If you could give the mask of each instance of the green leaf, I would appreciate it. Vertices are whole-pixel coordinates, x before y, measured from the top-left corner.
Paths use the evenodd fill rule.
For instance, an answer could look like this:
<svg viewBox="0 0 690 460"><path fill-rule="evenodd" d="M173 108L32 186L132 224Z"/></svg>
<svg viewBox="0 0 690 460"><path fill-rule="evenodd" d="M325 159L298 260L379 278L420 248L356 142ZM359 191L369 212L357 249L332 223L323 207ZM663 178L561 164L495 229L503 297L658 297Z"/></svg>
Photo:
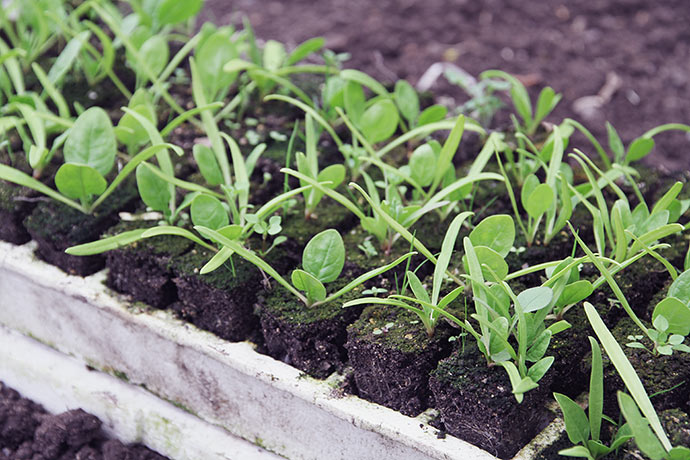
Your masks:
<svg viewBox="0 0 690 460"><path fill-rule="evenodd" d="M117 149L117 144L112 124L108 115L102 108L92 107L84 112L79 116L70 130L64 146L63 154L66 163L76 163L89 166L99 172L101 176L106 176L114 165Z"/></svg>
<svg viewBox="0 0 690 460"><path fill-rule="evenodd" d="M200 274L203 275L214 271L222 266L235 252L231 249L226 247L222 247L199 271Z"/></svg>
<svg viewBox="0 0 690 460"><path fill-rule="evenodd" d="M561 307L574 304L583 300L590 296L593 292L594 288L591 282L587 280L579 280L570 284L566 285L561 295L556 303L556 307Z"/></svg>
<svg viewBox="0 0 690 460"><path fill-rule="evenodd" d="M57 58L48 72L48 80L53 84L58 86L65 75L72 67L78 56L82 48L83 43L87 41L90 36L90 31L83 31L70 40Z"/></svg>
<svg viewBox="0 0 690 460"><path fill-rule="evenodd" d="M128 146L136 146L146 143L149 139L148 133L135 117L129 113L125 113L120 120L115 130L117 140ZM146 118L153 123L155 119L155 114L150 104L146 103L133 106L132 110L137 113Z"/></svg>
<svg viewBox="0 0 690 460"><path fill-rule="evenodd" d="M618 343L606 326L592 304L585 302L584 308L591 325L610 359L627 388L631 393L635 401L639 406L649 422L664 447L670 449L671 445L663 429L662 425L638 375Z"/></svg>
<svg viewBox="0 0 690 460"><path fill-rule="evenodd" d="M640 160L651 152L655 145L655 141L650 138L637 138L629 145L625 160L625 163L628 164L632 162Z"/></svg>
<svg viewBox="0 0 690 460"><path fill-rule="evenodd" d="M527 206L528 200L530 195L536 188L540 183L536 175L531 174L526 177L523 183L521 191L521 202L524 208L528 207Z"/></svg>
<svg viewBox="0 0 690 460"><path fill-rule="evenodd" d="M441 252L434 268L432 294L432 303L437 305L444 276L453 253L459 231L464 221L473 214L469 212L463 212L456 216L448 227L442 243Z"/></svg>
<svg viewBox="0 0 690 460"><path fill-rule="evenodd" d="M667 297L658 303L654 309L652 317L652 321L656 328L662 330L670 334L678 334L684 336L690 335L690 307L675 297ZM662 317L666 319L668 327L660 329L656 324L657 319Z"/></svg>
<svg viewBox="0 0 690 460"><path fill-rule="evenodd" d="M422 302L431 303L431 300L426 289L421 282L414 272L408 270L406 273L410 286L416 298Z"/></svg>
<svg viewBox="0 0 690 460"><path fill-rule="evenodd" d="M668 460L690 460L690 448L682 446L673 447L669 452L668 456Z"/></svg>
<svg viewBox="0 0 690 460"><path fill-rule="evenodd" d="M528 197L525 209L532 218L537 219L551 207L554 201L554 190L547 184L539 184Z"/></svg>
<svg viewBox="0 0 690 460"><path fill-rule="evenodd" d="M601 350L597 341L593 337L589 337L592 355L591 364L590 384L588 406L589 421L591 437L593 440L598 441L600 436L601 422L603 415L603 364Z"/></svg>
<svg viewBox="0 0 690 460"><path fill-rule="evenodd" d="M299 45L295 49L289 56L286 61L286 65L290 66L295 64L302 60L311 54L316 52L323 48L326 40L322 37L317 37L306 40Z"/></svg>
<svg viewBox="0 0 690 460"><path fill-rule="evenodd" d="M555 398L561 408L566 426L566 430L569 440L574 444L586 444L589 439L590 431L589 422L586 413L580 406L567 396L559 393L554 393Z"/></svg>
<svg viewBox="0 0 690 460"><path fill-rule="evenodd" d="M545 87L540 93L538 98L535 115L534 124L544 119L555 107L560 100L562 95L556 95L554 90L550 87Z"/></svg>
<svg viewBox="0 0 690 460"><path fill-rule="evenodd" d="M161 35L154 35L143 43L139 51L141 57L148 66L154 76L158 77L167 64L169 59L169 49L168 44Z"/></svg>
<svg viewBox="0 0 690 460"><path fill-rule="evenodd" d="M686 305L690 305L690 268L679 275L673 282L669 288L667 295L669 297L674 297L678 299Z"/></svg>
<svg viewBox="0 0 690 460"><path fill-rule="evenodd" d="M326 290L322 282L309 273L299 269L292 271L291 280L294 286L298 289L305 292L310 303L323 301L326 297Z"/></svg>
<svg viewBox="0 0 690 460"><path fill-rule="evenodd" d="M228 225L229 221L228 213L221 203L217 198L201 194L192 201L190 212L192 221L195 226L203 226L215 230Z"/></svg>
<svg viewBox="0 0 690 460"><path fill-rule="evenodd" d="M376 102L369 107L362 115L359 123L362 133L369 142L373 144L383 141L391 137L396 131L399 119L398 111L394 103L389 99L384 99Z"/></svg>
<svg viewBox="0 0 690 460"><path fill-rule="evenodd" d="M103 193L107 187L107 183L101 174L96 170L89 166L78 164L67 163L62 165L58 170L54 178L56 186L61 193L66 196L73 199L82 199L87 200L93 195L99 195Z"/></svg>
<svg viewBox="0 0 690 460"><path fill-rule="evenodd" d="M369 88L375 93L380 96L389 97L389 94L383 85L365 73L355 69L345 69L340 72L341 78L359 83L359 84Z"/></svg>
<svg viewBox="0 0 690 460"><path fill-rule="evenodd" d="M328 229L314 236L307 244L304 250L302 260L302 264L305 270L321 282L326 283L331 282L338 278L343 268L345 260L345 250L342 238L336 229Z"/></svg>
<svg viewBox="0 0 690 460"><path fill-rule="evenodd" d="M430 186L435 177L436 169L437 157L432 148L428 143L425 143L416 148L411 155L409 162L410 175L420 186L425 187Z"/></svg>
<svg viewBox="0 0 690 460"><path fill-rule="evenodd" d="M429 124L441 121L446 117L447 113L447 107L440 105L432 105L421 112L418 119L417 126L420 127Z"/></svg>
<svg viewBox="0 0 690 460"><path fill-rule="evenodd" d="M581 458L585 458L592 459L589 450L583 446L580 445L561 450L557 453L562 456Z"/></svg>
<svg viewBox="0 0 690 460"><path fill-rule="evenodd" d="M504 280L509 271L509 267L502 256L491 248L484 246L475 246L475 250L477 258L482 266L482 271L486 279L493 281ZM494 275L498 277L498 280L494 279ZM484 266L485 264L488 268Z"/></svg>
<svg viewBox="0 0 690 460"><path fill-rule="evenodd" d="M677 181L669 189L656 203L653 208L651 212L652 215L663 211L668 209L682 190L683 186L683 182Z"/></svg>
<svg viewBox="0 0 690 460"><path fill-rule="evenodd" d="M529 288L518 294L517 299L519 303L519 307L521 307L523 312L526 313L537 311L548 306L553 298L553 292L551 288L544 286L539 286L537 287Z"/></svg>
<svg viewBox="0 0 690 460"><path fill-rule="evenodd" d="M606 122L606 127L608 135L608 139L609 147L614 155L614 159L616 163L620 163L623 161L624 153L624 147L622 142L617 132L613 126L608 122Z"/></svg>
<svg viewBox="0 0 690 460"><path fill-rule="evenodd" d="M286 58L286 52L283 44L274 40L268 40L265 44L263 52L263 64L266 69L271 72L274 72L282 66Z"/></svg>
<svg viewBox="0 0 690 460"><path fill-rule="evenodd" d="M158 24L163 25L172 25L180 23L194 17L201 9L203 5L203 0L187 0L183 1L175 0L162 0L156 9L155 16Z"/></svg>
<svg viewBox="0 0 690 460"><path fill-rule="evenodd" d="M652 460L663 460L666 456L666 450L649 426L648 422L639 411L637 405L631 396L618 390L617 396L620 409L634 436L635 442L641 451Z"/></svg>
<svg viewBox="0 0 690 460"><path fill-rule="evenodd" d="M218 31L206 39L197 49L195 53L197 67L201 81L208 99L212 101L215 100L219 92L230 85L237 78L237 73L224 72L224 65L237 57L238 52L234 44L224 31Z"/></svg>
<svg viewBox="0 0 690 460"><path fill-rule="evenodd" d="M526 360L532 362L536 362L542 359L548 348L552 335L550 330L546 329L537 337L528 350L526 357Z"/></svg>
<svg viewBox="0 0 690 460"><path fill-rule="evenodd" d="M344 105L347 116L352 120L355 125L359 126L361 118L364 113L366 100L362 86L354 81L347 81L343 91Z"/></svg>
<svg viewBox="0 0 690 460"><path fill-rule="evenodd" d="M395 85L394 96L395 101L403 117L413 124L419 113L420 108L419 105L419 99L417 93L410 83L404 80L398 80Z"/></svg>
<svg viewBox="0 0 690 460"><path fill-rule="evenodd" d="M536 383L546 374L552 365L554 361L554 357L548 356L543 358L532 366L527 373L528 377Z"/></svg>
<svg viewBox="0 0 690 460"><path fill-rule="evenodd" d="M148 168L143 165L139 165L136 169L136 177L139 194L143 202L153 210L163 212L167 217L171 212L169 207L170 197L170 193L166 182L155 174Z"/></svg>
<svg viewBox="0 0 690 460"><path fill-rule="evenodd" d="M474 246L485 246L495 251L502 257L507 256L514 243L515 237L515 227L514 222L511 216L503 214L499 214L485 218L474 228L469 237Z"/></svg>
<svg viewBox="0 0 690 460"><path fill-rule="evenodd" d="M143 238L142 235L147 229L137 229L123 232L117 235L105 238L95 241L71 247L65 250L66 254L77 256L84 256L98 254L125 246L131 243Z"/></svg>
<svg viewBox="0 0 690 460"><path fill-rule="evenodd" d="M222 174L214 153L209 147L201 144L195 144L193 148L193 155L201 173L208 185L213 186L220 185L223 181Z"/></svg>

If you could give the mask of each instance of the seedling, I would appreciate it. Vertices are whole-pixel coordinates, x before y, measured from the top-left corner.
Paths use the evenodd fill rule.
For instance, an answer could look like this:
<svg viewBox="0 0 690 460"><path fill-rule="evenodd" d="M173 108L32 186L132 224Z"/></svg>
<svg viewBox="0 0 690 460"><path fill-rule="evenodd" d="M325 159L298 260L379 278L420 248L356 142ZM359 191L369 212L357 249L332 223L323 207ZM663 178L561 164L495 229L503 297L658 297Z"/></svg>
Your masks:
<svg viewBox="0 0 690 460"><path fill-rule="evenodd" d="M593 338L589 337L592 353L590 383L587 413L574 401L567 396L559 393L553 393L562 411L568 437L570 442L575 446L559 451L559 455L597 460L616 450L633 437L629 426L624 425L618 429L609 446L605 445L600 438L600 433L603 419L610 422L613 420L603 414L603 367L601 350L597 341Z"/></svg>
<svg viewBox="0 0 690 460"><path fill-rule="evenodd" d="M117 143L113 127L107 114L101 108L91 108L79 116L64 141L63 155L66 162L57 170L54 180L58 191L52 189L41 182L20 171L5 165L0 165L0 178L21 185L31 188L51 198L74 208L86 214L92 213L140 163L171 148L178 155L182 155L182 150L175 146L161 142L142 151L130 160L109 185L105 178L114 167L117 148Z"/></svg>
<svg viewBox="0 0 690 460"><path fill-rule="evenodd" d="M431 296L427 290L414 272L408 270L406 274L407 280L412 291L413 297L402 294L393 294L385 298L367 297L347 302L342 306L347 307L358 305L375 304L382 304L400 307L411 311L417 315L423 324L429 337L433 337L440 316L437 310L445 310L463 291L465 286L459 286L440 298L442 284L453 252L458 233L464 221L472 214L465 212L455 217L449 226L444 238L441 251L434 269Z"/></svg>
<svg viewBox="0 0 690 460"><path fill-rule="evenodd" d="M326 230L314 236L307 244L303 252L302 263L302 268L293 270L291 277L291 283L286 280L265 261L252 252L219 232L206 227L195 226L196 230L207 238L217 241L226 249L235 253L257 267L285 288L307 307L315 308L320 305L330 302L347 293L371 279L387 271L401 263L415 253L409 253L384 266L370 271L358 277L339 290L329 295L324 285L337 279L343 269L345 260L345 251L342 238L336 230L332 229Z"/></svg>
<svg viewBox="0 0 690 460"><path fill-rule="evenodd" d="M497 70L489 70L484 72L480 75L480 79L486 79L497 78L505 80L511 84L510 94L513 105L516 111L522 120L521 124L517 124L517 128L522 131L530 137L534 135L541 122L552 112L562 97L561 93L557 95L551 87L545 87L540 93L534 110L525 86L517 78L505 72Z"/></svg>
<svg viewBox="0 0 690 460"><path fill-rule="evenodd" d="M618 400L621 411L640 450L651 459L660 460L690 460L690 449L681 446L673 447L646 392L640 379L624 352L602 320L593 305L585 301L585 311L592 327L608 356L624 383L630 395L618 391Z"/></svg>

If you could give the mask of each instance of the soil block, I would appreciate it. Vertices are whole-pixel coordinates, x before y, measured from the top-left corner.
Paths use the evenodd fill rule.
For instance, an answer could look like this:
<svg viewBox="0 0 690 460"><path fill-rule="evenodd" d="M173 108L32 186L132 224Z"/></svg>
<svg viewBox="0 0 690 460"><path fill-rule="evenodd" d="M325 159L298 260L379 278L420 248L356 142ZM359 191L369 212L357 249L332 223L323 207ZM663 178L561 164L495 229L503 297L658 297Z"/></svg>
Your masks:
<svg viewBox="0 0 690 460"><path fill-rule="evenodd" d="M668 409L685 407L689 400L688 386L690 379L690 354L675 352L670 356L659 355L655 356L648 350L628 347L624 345L632 341L627 336L643 335L642 331L638 328L630 318L624 317L618 323L615 328L611 331L640 378L657 412ZM619 412L616 395L617 391L624 391L625 387L617 372L605 355L604 362L604 387L607 394L604 399L604 410L607 415L615 417ZM645 337L639 341L652 350L652 343Z"/></svg>
<svg viewBox="0 0 690 460"><path fill-rule="evenodd" d="M39 204L29 216L25 219L24 223L32 238L38 243L37 253L40 258L70 274L84 276L91 275L105 266L105 255L81 256L74 256L65 254L65 250L72 246L97 240L110 227L117 223L118 219L117 211L132 210L127 208L138 195L135 187L129 181L122 185L90 215L86 215L75 209L61 203L52 201Z"/></svg>
<svg viewBox="0 0 690 460"><path fill-rule="evenodd" d="M134 300L143 302L155 308L163 308L177 300L177 289L172 280L174 276L171 266L172 259L180 256L190 248L192 243L185 238L166 235L154 237L140 240L127 246L110 251L106 255L106 265L108 269L106 281L107 286L119 292L131 295ZM115 235L126 231L155 226L155 222L147 221L136 221L128 222L124 221L108 230L107 235Z"/></svg>
<svg viewBox="0 0 690 460"><path fill-rule="evenodd" d="M23 244L30 241L31 237L29 233L23 225L23 220L27 217L34 207L35 203L28 201L32 196L32 191L27 188L8 183L4 181L0 181L0 239L18 245Z"/></svg>
<svg viewBox="0 0 690 460"><path fill-rule="evenodd" d="M490 453L504 459L510 458L548 424L554 416L544 407L550 395L550 373L547 373L539 383L539 387L526 393L523 402L518 404L513 393L507 373L498 366L488 367L484 358L474 343L466 345L464 350L457 350L448 358L441 361L436 369L432 371L429 384L438 410L447 432L486 450Z"/></svg>
<svg viewBox="0 0 690 460"><path fill-rule="evenodd" d="M406 415L416 416L429 406L430 392L428 385L429 374L436 366L439 360L447 356L451 350L451 344L448 340L453 331L441 321L433 338L429 338L423 325L416 314L399 308L376 305L366 308L358 320L347 328L348 340L346 344L350 365L352 366L358 395L366 399L397 410Z"/></svg>
<svg viewBox="0 0 690 460"><path fill-rule="evenodd" d="M0 381L0 448L0 460L162 460L166 458L140 445L127 446L116 440L108 440L101 429L102 422L96 417L87 413L80 409L72 410L55 415L47 414L43 407L19 395L16 391L8 388Z"/></svg>
<svg viewBox="0 0 690 460"><path fill-rule="evenodd" d="M173 261L172 268L175 274L173 281L180 301L173 304L173 308L180 317L202 329L209 331L226 340L235 341L251 340L260 342L259 322L254 313L254 306L257 300L257 293L261 287L260 272L251 264L238 257L233 257L217 270L200 276L199 271L212 257L213 253L197 246Z"/></svg>
<svg viewBox="0 0 690 460"><path fill-rule="evenodd" d="M565 313L563 318L570 323L571 327L553 336L549 345L547 354L555 357L554 363L549 371L552 377L551 391L565 394L574 399L583 391L587 390L589 383L589 373L585 371L581 365L582 360L590 349L589 336L595 336L587 318L581 303L573 307Z"/></svg>
<svg viewBox="0 0 690 460"><path fill-rule="evenodd" d="M347 338L346 327L356 321L362 311L362 307L342 308L343 303L360 296L364 287L360 286L331 302L312 308L307 307L283 287L276 286L266 294L259 306L259 314L266 347L269 355L318 378L325 378L333 372L342 370L348 356L344 346ZM327 293L334 293L359 274L359 270L351 268L348 262L338 280L326 285Z"/></svg>

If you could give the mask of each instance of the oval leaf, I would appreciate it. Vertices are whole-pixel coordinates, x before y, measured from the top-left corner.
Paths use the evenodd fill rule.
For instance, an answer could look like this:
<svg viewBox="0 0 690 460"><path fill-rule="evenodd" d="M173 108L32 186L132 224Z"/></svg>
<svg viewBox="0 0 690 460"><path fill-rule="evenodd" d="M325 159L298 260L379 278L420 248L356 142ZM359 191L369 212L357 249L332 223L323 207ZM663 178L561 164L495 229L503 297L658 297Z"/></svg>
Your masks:
<svg viewBox="0 0 690 460"><path fill-rule="evenodd" d="M485 246L495 251L503 257L507 255L512 247L515 239L515 227L514 222L511 216L503 214L497 214L484 219L474 228L469 237L474 246Z"/></svg>
<svg viewBox="0 0 690 460"><path fill-rule="evenodd" d="M175 24L188 20L197 14L203 5L203 0L187 0L183 1L175 0L163 0L159 5L156 11L156 17L158 24L162 25Z"/></svg>
<svg viewBox="0 0 690 460"><path fill-rule="evenodd" d="M223 181L222 175L215 154L210 147L200 144L195 144L193 148L193 155L196 162L202 175L208 184L212 186L220 185Z"/></svg>
<svg viewBox="0 0 690 460"><path fill-rule="evenodd" d="M666 331L670 334L678 334L684 336L690 335L690 308L677 298L673 297L667 297L658 303L653 311L652 322L656 325L657 318L661 316L667 320L668 324Z"/></svg>
<svg viewBox="0 0 690 460"><path fill-rule="evenodd" d="M496 281L494 278L494 273L500 280L504 280L509 271L509 268L503 257L498 253L492 249L485 246L475 246L475 252L479 261L482 266L482 270L484 278L491 281ZM488 268L484 266L485 264Z"/></svg>
<svg viewBox="0 0 690 460"><path fill-rule="evenodd" d="M136 173L137 187L142 201L153 210L163 212L166 216L171 212L169 207L170 197L170 190L165 180L156 175L151 169L142 164L136 167Z"/></svg>
<svg viewBox="0 0 690 460"><path fill-rule="evenodd" d="M299 290L304 291L311 302L322 301L326 298L326 290L322 283L312 275L305 271L297 269L292 272L291 279L294 286Z"/></svg>
<svg viewBox="0 0 690 460"><path fill-rule="evenodd" d="M677 277L673 282L669 288L667 296L670 297L674 297L678 299L686 305L690 305L690 270L686 270Z"/></svg>
<svg viewBox="0 0 690 460"><path fill-rule="evenodd" d="M332 282L339 276L343 268L345 260L345 250L342 238L336 230L332 229L328 229L318 234L311 239L306 246L303 253L303 269L323 283Z"/></svg>
<svg viewBox="0 0 690 460"><path fill-rule="evenodd" d="M389 138L395 133L399 119L398 111L394 103L388 99L384 99L376 102L367 109L362 115L359 123L363 134L368 141L373 144L380 142Z"/></svg>
<svg viewBox="0 0 690 460"><path fill-rule="evenodd" d="M417 126L421 126L443 120L447 114L447 107L440 105L433 105L423 110L418 119Z"/></svg>
<svg viewBox="0 0 690 460"><path fill-rule="evenodd" d="M530 216L535 219L542 215L544 213L552 206L554 199L554 193L551 187L547 184L539 184L528 197L525 209Z"/></svg>
<svg viewBox="0 0 690 460"><path fill-rule="evenodd" d="M55 185L62 194L73 199L89 199L90 196L102 194L106 190L107 183L100 173L90 166L69 163L61 166L58 170L55 176Z"/></svg>
<svg viewBox="0 0 690 460"><path fill-rule="evenodd" d="M579 280L566 286L563 291L557 302L557 306L560 307L574 304L583 300L590 296L593 291L593 286L591 282L587 280Z"/></svg>
<svg viewBox="0 0 690 460"><path fill-rule="evenodd" d="M523 312L527 313L537 311L548 306L551 301L553 296L553 292L551 288L544 286L540 286L523 290L517 297L518 302Z"/></svg>
<svg viewBox="0 0 690 460"><path fill-rule="evenodd" d="M394 95L395 101L402 115L411 123L413 123L419 114L419 99L417 93L410 83L404 80L398 80L395 86Z"/></svg>
<svg viewBox="0 0 690 460"><path fill-rule="evenodd" d="M114 129L107 113L102 108L94 107L87 110L80 115L70 130L64 146L64 159L66 163L76 163L90 166L104 176L112 169L116 157L117 145Z"/></svg>
<svg viewBox="0 0 690 460"><path fill-rule="evenodd" d="M196 226L204 226L216 230L229 224L229 219L228 214L220 201L216 198L206 195L198 195L192 202L190 211L192 223Z"/></svg>
<svg viewBox="0 0 690 460"><path fill-rule="evenodd" d="M655 145L655 141L650 138L637 138L630 144L626 155L625 162L629 163L640 160L651 152Z"/></svg>
<svg viewBox="0 0 690 460"><path fill-rule="evenodd" d="M433 181L435 176L437 157L432 148L429 144L423 144L415 149L409 161L410 176L423 187L429 186Z"/></svg>

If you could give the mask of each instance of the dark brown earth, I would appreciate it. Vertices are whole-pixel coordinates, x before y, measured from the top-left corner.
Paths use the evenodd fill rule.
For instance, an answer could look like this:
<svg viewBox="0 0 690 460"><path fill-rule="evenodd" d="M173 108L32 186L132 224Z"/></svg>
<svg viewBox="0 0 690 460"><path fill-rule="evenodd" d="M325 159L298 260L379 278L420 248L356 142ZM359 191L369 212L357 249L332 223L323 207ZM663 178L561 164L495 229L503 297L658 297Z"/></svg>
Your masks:
<svg viewBox="0 0 690 460"><path fill-rule="evenodd" d="M79 409L67 411L56 415L47 414L43 407L26 398L21 397L19 393L0 382L0 460L162 460L166 458L140 445L125 445L119 441L106 438L101 429L101 422L98 418Z"/></svg>
<svg viewBox="0 0 690 460"><path fill-rule="evenodd" d="M405 78L415 85L430 66L437 62L451 62L475 76L487 69L497 68L516 74L529 86L533 97L546 84L565 96L550 120L559 121L567 116L579 120L602 141L606 141L605 120L611 121L626 143L650 128L663 123L690 122L690 3L684 0L653 2L645 0L548 0L537 2L498 0L477 1L465 0L383 0L372 2L363 0L341 1L334 0L310 1L207 0L201 19L223 24L240 24L243 16L247 15L260 39L276 39L293 46L308 38L322 36L326 38L326 46L338 52L348 52L352 56L346 65L366 72L385 82ZM690 138L682 133L668 133L657 138L657 146L648 161L672 170L690 169L690 157L686 154ZM467 99L463 92L440 79L431 88L439 98L457 105ZM600 106L585 110L586 98L611 88L613 92ZM588 151L593 151L588 144L575 142Z"/></svg>

